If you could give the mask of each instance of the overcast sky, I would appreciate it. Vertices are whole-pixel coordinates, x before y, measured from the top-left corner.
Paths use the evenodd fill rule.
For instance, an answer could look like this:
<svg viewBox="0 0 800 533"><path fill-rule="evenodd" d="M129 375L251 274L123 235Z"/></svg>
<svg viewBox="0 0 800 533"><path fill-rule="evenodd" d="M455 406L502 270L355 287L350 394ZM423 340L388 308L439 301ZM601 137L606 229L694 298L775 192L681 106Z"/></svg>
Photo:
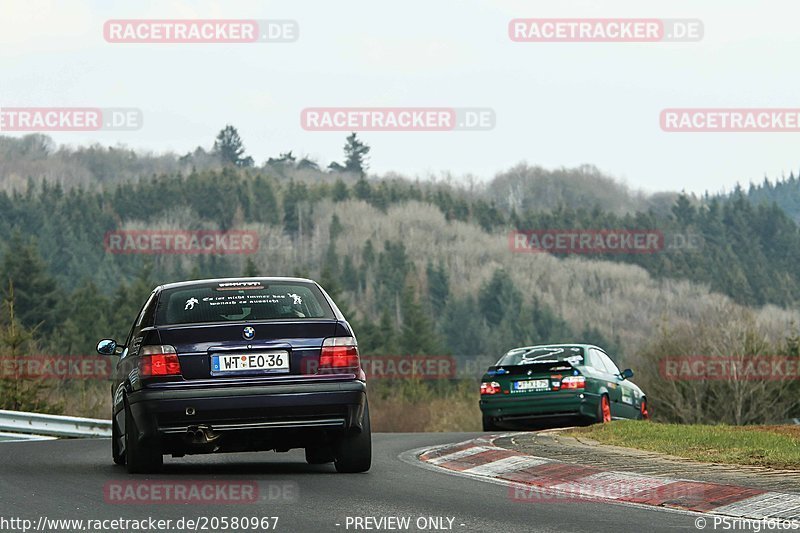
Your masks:
<svg viewBox="0 0 800 533"><path fill-rule="evenodd" d="M520 161L550 167L591 164L639 189L714 191L800 169L799 133L665 133L659 128L659 111L671 107L800 107L798 6L796 0L627 1L527 0L282 1L202 1L104 2L0 0L0 107L53 106L134 107L142 109L145 125L140 131L50 132L59 144L120 143L139 149L185 153L199 145L209 147L220 128L229 122L238 128L256 163L290 149L327 163L340 158L345 132L304 132L299 123L302 108L328 106L386 106L489 107L496 111L497 126L491 131L410 132L366 132L361 136L372 146L371 171L421 176L446 172L486 179ZM704 22L704 40L685 43L515 43L507 37L509 20L528 17L603 17L698 18ZM110 44L102 36L106 19L295 19L301 37L294 43L238 44Z"/></svg>

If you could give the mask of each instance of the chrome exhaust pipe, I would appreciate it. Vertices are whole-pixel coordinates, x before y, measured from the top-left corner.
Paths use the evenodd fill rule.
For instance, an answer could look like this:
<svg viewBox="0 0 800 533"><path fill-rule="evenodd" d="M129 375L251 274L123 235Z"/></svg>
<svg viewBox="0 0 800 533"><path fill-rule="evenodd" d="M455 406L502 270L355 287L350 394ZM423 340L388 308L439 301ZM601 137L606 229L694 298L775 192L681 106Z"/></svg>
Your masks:
<svg viewBox="0 0 800 533"><path fill-rule="evenodd" d="M188 441L192 444L207 444L212 443L221 437L221 434L213 432L212 428L208 426L190 426L187 430L186 436Z"/></svg>

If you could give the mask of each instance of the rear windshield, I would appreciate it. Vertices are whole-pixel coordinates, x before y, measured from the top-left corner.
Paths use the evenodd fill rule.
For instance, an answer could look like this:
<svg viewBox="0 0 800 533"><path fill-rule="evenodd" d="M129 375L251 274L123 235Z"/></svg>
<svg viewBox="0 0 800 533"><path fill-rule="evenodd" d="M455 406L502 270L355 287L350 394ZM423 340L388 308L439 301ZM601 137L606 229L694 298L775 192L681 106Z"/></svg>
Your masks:
<svg viewBox="0 0 800 533"><path fill-rule="evenodd" d="M299 319L334 318L333 312L317 286L313 284L296 282L228 281L202 284L164 290L160 296L156 312L156 325L168 325L194 323L209 323L235 321L255 321L277 319Z"/></svg>
<svg viewBox="0 0 800 533"><path fill-rule="evenodd" d="M532 347L515 349L510 351L499 360L496 366L507 366L531 364L541 362L567 362L573 365L583 365L584 361L584 351L582 347L578 346L538 346Z"/></svg>

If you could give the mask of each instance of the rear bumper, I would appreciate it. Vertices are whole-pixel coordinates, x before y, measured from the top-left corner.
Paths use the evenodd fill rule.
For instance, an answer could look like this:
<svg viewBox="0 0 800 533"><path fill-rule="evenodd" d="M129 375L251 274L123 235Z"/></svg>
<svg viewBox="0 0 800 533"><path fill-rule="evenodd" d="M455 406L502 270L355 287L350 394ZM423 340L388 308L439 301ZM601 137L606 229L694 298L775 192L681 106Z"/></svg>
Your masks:
<svg viewBox="0 0 800 533"><path fill-rule="evenodd" d="M145 389L128 394L128 403L137 426L140 441L158 440L165 453L186 453L216 451L240 451L303 446L308 441L325 441L345 431L360 431L366 398L366 384L361 381L353 381L259 386L230 386L226 387ZM213 442L194 442L191 437L200 427L214 437Z"/></svg>
<svg viewBox="0 0 800 533"><path fill-rule="evenodd" d="M599 395L585 392L559 391L561 392L550 392L540 395L513 396L507 395L481 398L479 406L484 416L490 417L498 421L507 420L570 416L579 416L592 417L596 416Z"/></svg>

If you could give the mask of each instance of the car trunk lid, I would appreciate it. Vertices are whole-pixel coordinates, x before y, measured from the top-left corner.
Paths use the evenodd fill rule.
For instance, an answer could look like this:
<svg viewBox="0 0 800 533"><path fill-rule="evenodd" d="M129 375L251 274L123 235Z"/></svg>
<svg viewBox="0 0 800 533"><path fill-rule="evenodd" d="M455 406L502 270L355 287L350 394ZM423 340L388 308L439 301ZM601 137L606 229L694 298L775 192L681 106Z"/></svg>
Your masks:
<svg viewBox="0 0 800 533"><path fill-rule="evenodd" d="M293 376L316 374L322 344L325 338L336 336L340 328L336 319L303 319L253 322L185 324L158 327L162 344L174 346L179 358L182 376L186 380L196 380L242 376ZM254 361L261 367L267 366L271 363L281 363L269 368L250 368Z"/></svg>
<svg viewBox="0 0 800 533"><path fill-rule="evenodd" d="M562 383L565 379L569 382L581 375L578 369L567 361L540 361L521 365L493 366L488 369L487 373L484 377L484 381L497 382L500 386L502 394L525 395L540 394L562 390Z"/></svg>

